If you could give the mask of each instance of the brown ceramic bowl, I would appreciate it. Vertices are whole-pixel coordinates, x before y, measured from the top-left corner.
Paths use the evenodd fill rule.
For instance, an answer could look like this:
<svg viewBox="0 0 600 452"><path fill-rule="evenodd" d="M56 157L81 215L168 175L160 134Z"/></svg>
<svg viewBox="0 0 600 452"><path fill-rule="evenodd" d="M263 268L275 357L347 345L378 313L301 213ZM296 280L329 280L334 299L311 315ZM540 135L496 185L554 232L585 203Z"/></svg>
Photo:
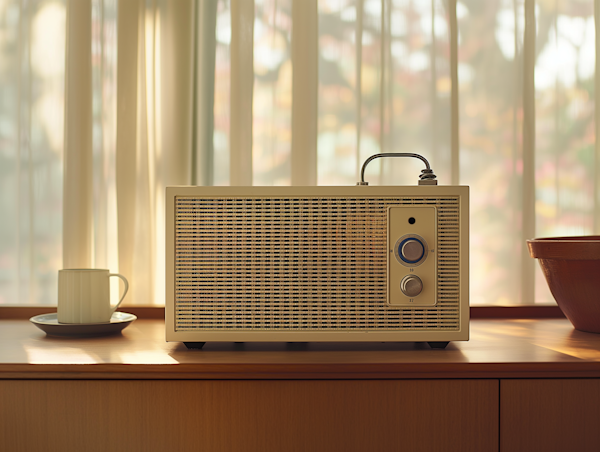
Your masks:
<svg viewBox="0 0 600 452"><path fill-rule="evenodd" d="M538 259L550 289L559 307L576 329L588 332L600 333L600 236L540 238L527 241L531 257Z"/></svg>

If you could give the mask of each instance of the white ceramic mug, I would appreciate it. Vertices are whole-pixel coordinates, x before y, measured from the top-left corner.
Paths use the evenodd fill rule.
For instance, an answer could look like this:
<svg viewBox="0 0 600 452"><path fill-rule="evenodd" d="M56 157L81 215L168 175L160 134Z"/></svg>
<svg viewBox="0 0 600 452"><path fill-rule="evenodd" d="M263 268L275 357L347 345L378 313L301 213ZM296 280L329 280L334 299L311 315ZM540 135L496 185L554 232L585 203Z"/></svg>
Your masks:
<svg viewBox="0 0 600 452"><path fill-rule="evenodd" d="M58 322L73 324L98 323L109 323L112 315L123 300L128 290L128 280L120 274L112 273L105 269L64 269L59 271L58 288ZM119 278L125 283L124 291L118 303L113 307L110 303L110 288L109 279L112 275Z"/></svg>

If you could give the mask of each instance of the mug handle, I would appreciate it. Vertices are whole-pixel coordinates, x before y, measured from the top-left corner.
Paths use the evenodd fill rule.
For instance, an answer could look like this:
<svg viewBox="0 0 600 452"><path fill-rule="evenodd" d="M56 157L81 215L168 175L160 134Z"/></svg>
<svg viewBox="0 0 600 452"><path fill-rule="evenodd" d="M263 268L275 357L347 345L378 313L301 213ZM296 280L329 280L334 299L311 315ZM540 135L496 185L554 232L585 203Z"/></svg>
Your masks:
<svg viewBox="0 0 600 452"><path fill-rule="evenodd" d="M125 296L128 291L129 285L127 280L123 275L119 274L112 273L108 275L109 277L114 276L118 277L119 278L124 282L125 288L123 293L119 301L116 306L112 309L112 313L114 313L123 300Z"/></svg>

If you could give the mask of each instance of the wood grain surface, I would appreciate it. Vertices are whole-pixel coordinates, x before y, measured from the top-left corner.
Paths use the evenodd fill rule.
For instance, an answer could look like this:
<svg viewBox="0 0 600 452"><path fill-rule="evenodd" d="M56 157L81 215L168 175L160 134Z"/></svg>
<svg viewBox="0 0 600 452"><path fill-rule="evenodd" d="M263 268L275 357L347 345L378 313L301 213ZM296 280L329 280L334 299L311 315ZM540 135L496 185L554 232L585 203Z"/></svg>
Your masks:
<svg viewBox="0 0 600 452"><path fill-rule="evenodd" d="M237 451L300 450L507 451L600 450L600 335L575 330L566 319L471 320L471 341L451 343L446 350L432 350L425 344L403 343L311 343L293 346L285 343L210 343L202 351L189 351L181 343L166 343L162 320L137 320L119 335L93 338L64 338L47 336L26 320L0 320L0 451L122 450L127 451L178 450Z"/></svg>
<svg viewBox="0 0 600 452"><path fill-rule="evenodd" d="M137 320L118 335L92 338L65 338L47 336L27 320L0 320L0 379L48 378L65 379L375 379L452 378L600 378L600 335L576 331L566 319L523 319L487 320L471 320L471 339L467 342L453 342L444 350L432 350L424 343L309 343L297 346L285 343L209 343L200 351L187 350L183 344L165 342L164 322L157 320Z"/></svg>
<svg viewBox="0 0 600 452"><path fill-rule="evenodd" d="M588 452L596 452L600 450L600 379L564 379L560 380L548 379L546 380L501 380L501 422L500 426L501 436L501 451L510 452L562 452L567 451Z"/></svg>
<svg viewBox="0 0 600 452"><path fill-rule="evenodd" d="M13 452L116 451L278 451L373 451L425 451L466 452L495 451L498 447L498 380L356 381L5 381L0 382L0 450Z"/></svg>

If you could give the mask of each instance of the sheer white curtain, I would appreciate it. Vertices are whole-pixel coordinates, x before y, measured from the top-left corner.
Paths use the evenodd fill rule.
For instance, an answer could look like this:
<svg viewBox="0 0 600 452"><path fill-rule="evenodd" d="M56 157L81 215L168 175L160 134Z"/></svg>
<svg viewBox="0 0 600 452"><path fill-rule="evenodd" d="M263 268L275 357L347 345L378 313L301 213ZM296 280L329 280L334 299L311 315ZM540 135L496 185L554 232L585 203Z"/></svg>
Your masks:
<svg viewBox="0 0 600 452"><path fill-rule="evenodd" d="M65 134L63 228L63 267L107 267L124 274L130 281L129 304L161 304L164 300L164 192L166 185L190 185L192 177L192 90L194 8L192 2L132 1L114 3L116 21L107 18L108 3L77 0L68 0L67 5L67 51L65 107ZM92 80L87 71L94 66L102 66L105 53L117 56L111 68L99 67L97 86L80 94L72 80ZM98 30L97 42L98 52L94 54L94 46L82 39L86 29ZM98 128L95 139L103 144L96 150L91 135L92 126ZM91 121L94 111L100 112L96 120ZM97 15L91 14L95 6L99 11Z"/></svg>
<svg viewBox="0 0 600 452"><path fill-rule="evenodd" d="M429 0L205 0L201 2L154 0L0 0L0 209L0 304L55 304L56 269L69 266L106 267L125 274L133 285L127 303L144 305L164 303L164 186L173 184L266 185L355 184L363 159L376 152L407 151L420 153L429 159L441 183L471 185L471 298L474 304L538 303L552 300L535 262L527 254L524 240L531 237L598 233L600 226L599 191L600 149L596 142L597 56L597 11L594 0L542 2L531 0ZM414 184L421 168L416 162L377 162L368 167L370 184Z"/></svg>
<svg viewBox="0 0 600 452"><path fill-rule="evenodd" d="M192 139L194 16L194 2L92 0L40 1L0 0L0 189L0 304L56 304L56 270L67 267L99 267L121 272L130 280L130 292L124 304L164 304L164 186L192 183Z"/></svg>
<svg viewBox="0 0 600 452"><path fill-rule="evenodd" d="M25 2L0 0L0 304L49 303L48 293L54 298L56 291L56 270L62 265L62 224L63 108L65 53L65 5L54 2Z"/></svg>

